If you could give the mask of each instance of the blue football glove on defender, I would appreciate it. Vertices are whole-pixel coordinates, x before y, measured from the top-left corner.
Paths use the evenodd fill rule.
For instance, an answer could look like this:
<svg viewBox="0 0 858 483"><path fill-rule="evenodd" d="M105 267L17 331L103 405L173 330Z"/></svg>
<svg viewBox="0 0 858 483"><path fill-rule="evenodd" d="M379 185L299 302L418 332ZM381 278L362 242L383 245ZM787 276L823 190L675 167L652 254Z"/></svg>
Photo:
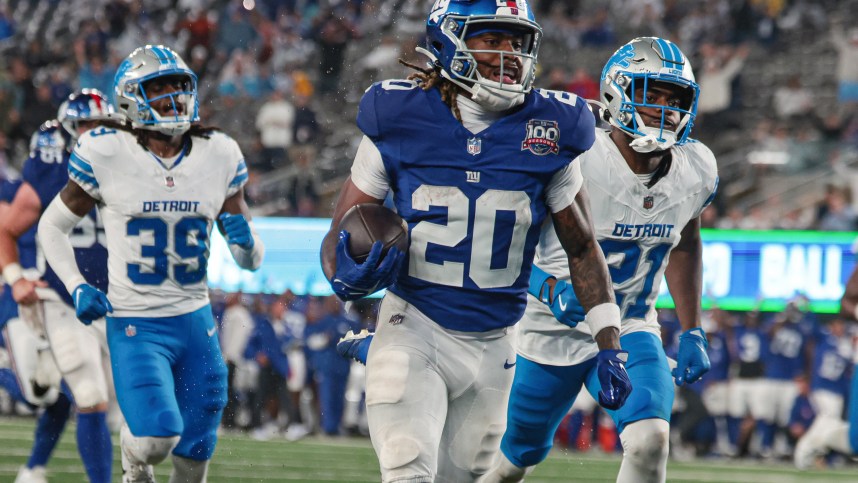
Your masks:
<svg viewBox="0 0 858 483"><path fill-rule="evenodd" d="M77 318L86 325L90 325L93 321L104 317L108 312L112 312L113 309L105 293L91 285L87 284L80 284L72 293L72 298L75 306Z"/></svg>
<svg viewBox="0 0 858 483"><path fill-rule="evenodd" d="M336 270L331 282L332 287L337 296L344 301L355 300L364 297L393 284L398 274L404 259L404 253L392 246L381 261L383 245L379 240L374 243L365 262L359 265L350 255L348 250L350 234L344 230L339 233L339 239L336 250Z"/></svg>
<svg viewBox="0 0 858 483"><path fill-rule="evenodd" d="M710 369L710 362L706 351L708 344L705 333L702 328L697 327L687 330L680 335L678 352L677 357L677 367L672 370L676 385L680 386L685 383L691 384L697 381Z"/></svg>
<svg viewBox="0 0 858 483"><path fill-rule="evenodd" d="M532 269L529 283L528 292L536 297L548 306L557 320L566 325L574 327L585 319L585 311L578 300L570 283L559 280L534 265ZM554 298L548 297L552 289L547 282L551 279L556 280L553 292Z"/></svg>
<svg viewBox="0 0 858 483"><path fill-rule="evenodd" d="M238 214L223 213L217 218L221 221L228 243L237 245L245 249L252 249L254 245L254 241L250 227L244 215Z"/></svg>
<svg viewBox="0 0 858 483"><path fill-rule="evenodd" d="M632 385L624 365L628 359L628 351L606 349L600 351L597 355L597 375L602 389L598 393L599 404L603 407L610 410L616 410L622 407L632 390Z"/></svg>

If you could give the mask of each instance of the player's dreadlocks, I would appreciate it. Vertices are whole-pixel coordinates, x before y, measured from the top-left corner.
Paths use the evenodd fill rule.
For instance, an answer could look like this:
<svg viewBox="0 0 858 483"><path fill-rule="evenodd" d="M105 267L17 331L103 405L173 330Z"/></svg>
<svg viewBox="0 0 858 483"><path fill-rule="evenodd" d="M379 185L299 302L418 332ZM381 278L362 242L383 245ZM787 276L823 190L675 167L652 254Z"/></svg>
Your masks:
<svg viewBox="0 0 858 483"><path fill-rule="evenodd" d="M125 131L134 134L139 145L148 151L147 142L150 138L161 135L161 133L144 129L134 129L131 124L131 120L125 119L124 121L108 120L99 121L98 124L107 128ZM183 134L183 139L189 143L186 154L190 153L192 146L192 137L198 137L208 139L216 131L221 131L218 127L206 126L195 123Z"/></svg>
<svg viewBox="0 0 858 483"><path fill-rule="evenodd" d="M448 80L442 77L438 68L424 68L408 62L402 59L398 59L399 63L418 71L409 75L407 79L417 81L421 84L421 88L425 91L437 86L441 94L442 101L451 108L455 118L461 122L462 121L461 114L456 99L458 95L462 92L461 88Z"/></svg>

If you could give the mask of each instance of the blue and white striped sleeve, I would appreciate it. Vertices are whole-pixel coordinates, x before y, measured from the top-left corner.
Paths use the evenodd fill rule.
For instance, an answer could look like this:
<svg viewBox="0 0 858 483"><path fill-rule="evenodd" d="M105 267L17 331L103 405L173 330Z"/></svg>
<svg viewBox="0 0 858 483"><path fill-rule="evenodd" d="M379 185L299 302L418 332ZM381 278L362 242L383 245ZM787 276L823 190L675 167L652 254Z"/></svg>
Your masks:
<svg viewBox="0 0 858 483"><path fill-rule="evenodd" d="M236 170L233 174L227 190L227 197L230 197L240 190L248 181L248 170L244 159L240 159L237 164Z"/></svg>
<svg viewBox="0 0 858 483"><path fill-rule="evenodd" d="M75 148L70 157L68 166L69 178L76 183L95 199L101 200L99 184L97 179L91 162Z"/></svg>

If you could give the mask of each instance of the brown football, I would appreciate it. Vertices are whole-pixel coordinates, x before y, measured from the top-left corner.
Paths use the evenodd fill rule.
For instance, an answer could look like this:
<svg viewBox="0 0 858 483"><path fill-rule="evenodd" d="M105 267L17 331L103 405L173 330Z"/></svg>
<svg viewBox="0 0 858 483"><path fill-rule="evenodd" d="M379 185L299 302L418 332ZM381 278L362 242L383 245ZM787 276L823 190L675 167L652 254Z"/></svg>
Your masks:
<svg viewBox="0 0 858 483"><path fill-rule="evenodd" d="M383 245L383 254L386 254L390 247L395 246L403 253L407 252L409 244L408 228L406 222L395 212L381 205L370 203L357 204L347 211L340 222L338 231L346 230L350 233L349 253L356 262L363 263L366 259L375 241L381 241Z"/></svg>

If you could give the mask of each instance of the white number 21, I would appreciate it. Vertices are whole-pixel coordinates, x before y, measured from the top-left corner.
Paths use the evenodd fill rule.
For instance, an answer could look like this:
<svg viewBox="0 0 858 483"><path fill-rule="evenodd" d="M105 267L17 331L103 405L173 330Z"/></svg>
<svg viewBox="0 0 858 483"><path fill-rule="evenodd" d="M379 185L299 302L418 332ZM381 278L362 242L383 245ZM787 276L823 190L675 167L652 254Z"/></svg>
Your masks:
<svg viewBox="0 0 858 483"><path fill-rule="evenodd" d="M511 286L521 273L526 236L532 222L529 196L523 191L488 190L476 200L473 226L471 231L472 239L469 276L478 287L485 289ZM412 206L413 210L428 211L430 206L447 207L447 223L443 225L423 220L414 226L411 232L409 275L427 281L444 285L460 287L464 284L464 263L449 261L438 263L430 262L425 258L429 243L453 248L468 236L470 201L458 187L421 185L412 195ZM515 212L515 221L505 268L491 268L497 211Z"/></svg>

